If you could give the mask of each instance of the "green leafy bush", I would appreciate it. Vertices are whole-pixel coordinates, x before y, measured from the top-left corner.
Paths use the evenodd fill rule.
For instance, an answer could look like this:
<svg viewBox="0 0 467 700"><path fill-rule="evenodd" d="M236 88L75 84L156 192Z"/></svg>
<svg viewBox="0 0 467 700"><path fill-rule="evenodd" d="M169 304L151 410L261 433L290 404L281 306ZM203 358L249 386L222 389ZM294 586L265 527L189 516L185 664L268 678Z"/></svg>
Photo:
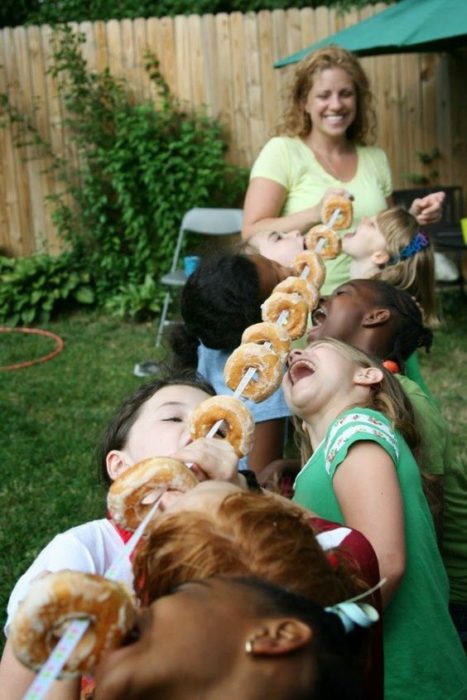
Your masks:
<svg viewBox="0 0 467 700"><path fill-rule="evenodd" d="M94 304L94 293L90 283L90 276L87 272L77 270L69 255L63 255L55 258L44 254L25 258L12 259L0 257L0 318L6 320L12 325L28 325L32 323L48 320L54 311L62 308L84 304Z"/></svg>
<svg viewBox="0 0 467 700"><path fill-rule="evenodd" d="M96 305L120 316L142 319L157 312L160 308L163 292L156 280L169 269L181 219L186 210L196 206L238 206L246 187L247 171L228 164L225 159L227 140L221 124L202 113L185 111L172 96L154 57L148 56L147 68L159 94L158 108L148 102L135 104L129 99L125 84L112 77L108 72L90 73L79 48L84 38L65 26L56 31L53 73L59 80L59 90L67 109L66 124L79 156L80 168L76 171L50 151L50 146L34 128L32 120L26 120L12 110L6 95L0 95L3 108L34 144L49 155L65 184L64 192L53 197L54 210L53 219L59 235L70 252L65 258L77 275L87 274ZM36 305L31 295L32 309Z"/></svg>

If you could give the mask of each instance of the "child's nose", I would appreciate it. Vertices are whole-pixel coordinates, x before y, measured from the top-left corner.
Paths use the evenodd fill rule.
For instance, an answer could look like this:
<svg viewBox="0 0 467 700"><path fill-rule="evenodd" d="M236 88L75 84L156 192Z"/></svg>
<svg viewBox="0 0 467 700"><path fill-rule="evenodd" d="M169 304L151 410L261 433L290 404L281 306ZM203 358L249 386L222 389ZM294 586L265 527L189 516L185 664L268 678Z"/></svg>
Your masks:
<svg viewBox="0 0 467 700"><path fill-rule="evenodd" d="M190 431L189 426L188 425L183 431L180 437L179 447L182 448L187 446L193 442L194 441Z"/></svg>
<svg viewBox="0 0 467 700"><path fill-rule="evenodd" d="M289 366L291 362L292 362L302 356L302 351L298 349L294 349L289 352L289 353L287 357L287 366Z"/></svg>

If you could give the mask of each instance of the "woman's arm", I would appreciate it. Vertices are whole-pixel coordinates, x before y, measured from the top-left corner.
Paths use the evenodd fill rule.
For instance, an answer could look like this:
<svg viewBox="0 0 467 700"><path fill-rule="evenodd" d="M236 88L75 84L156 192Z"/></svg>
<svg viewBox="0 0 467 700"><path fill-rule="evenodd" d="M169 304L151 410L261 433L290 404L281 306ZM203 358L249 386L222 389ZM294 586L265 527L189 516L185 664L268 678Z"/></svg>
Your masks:
<svg viewBox="0 0 467 700"><path fill-rule="evenodd" d="M21 700L29 687L35 678L35 673L24 666L17 660L13 653L9 640L7 640L0 665L0 700ZM47 695L47 700L79 700L80 694L80 678L57 681L53 684Z"/></svg>
<svg viewBox="0 0 467 700"><path fill-rule="evenodd" d="M377 444L369 441L361 441L352 445L336 472L333 482L335 493L347 525L361 532L371 543L377 556L381 577L388 579L382 589L383 605L386 607L397 590L405 571L405 548L404 521L402 499L396 471L392 460L385 450Z"/></svg>
<svg viewBox="0 0 467 700"><path fill-rule="evenodd" d="M250 182L245 198L242 237L246 240L258 232L278 230L286 232L295 229L303 230L319 222L320 218L320 203L296 213L281 217L280 213L287 197L287 190L277 182L263 177L253 177Z"/></svg>

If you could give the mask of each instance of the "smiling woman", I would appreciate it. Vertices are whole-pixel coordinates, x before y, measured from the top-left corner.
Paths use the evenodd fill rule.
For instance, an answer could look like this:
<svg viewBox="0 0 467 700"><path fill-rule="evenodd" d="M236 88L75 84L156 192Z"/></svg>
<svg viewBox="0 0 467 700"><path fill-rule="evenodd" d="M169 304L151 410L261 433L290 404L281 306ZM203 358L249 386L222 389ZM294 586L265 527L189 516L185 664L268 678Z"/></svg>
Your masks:
<svg viewBox="0 0 467 700"><path fill-rule="evenodd" d="M299 63L290 83L288 103L275 135L264 147L252 167L249 186L245 200L243 238L248 239L261 232L298 230L304 232L320 221L321 207L324 198L334 193L353 197L354 225L365 216L372 216L387 208L392 192L392 185L390 168L384 151L370 144L374 133L375 121L368 79L357 58L346 50L336 46L330 46L316 51ZM412 202L411 211L422 225L439 219L444 193L436 193ZM349 279L349 258L343 254L333 260L326 261L327 277L323 293L328 294L337 286Z"/></svg>

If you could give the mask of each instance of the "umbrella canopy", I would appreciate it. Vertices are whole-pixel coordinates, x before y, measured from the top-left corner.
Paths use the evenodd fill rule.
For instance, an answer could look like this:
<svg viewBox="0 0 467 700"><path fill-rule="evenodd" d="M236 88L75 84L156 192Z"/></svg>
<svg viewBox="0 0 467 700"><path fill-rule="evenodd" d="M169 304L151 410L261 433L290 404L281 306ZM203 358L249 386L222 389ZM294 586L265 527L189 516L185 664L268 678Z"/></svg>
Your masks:
<svg viewBox="0 0 467 700"><path fill-rule="evenodd" d="M460 46L467 46L467 0L402 0L379 13L348 28L311 45L300 51L278 61L273 66L277 68L296 63L316 49L332 44L337 44L361 56L379 55L393 53L403 53L451 50Z"/></svg>

